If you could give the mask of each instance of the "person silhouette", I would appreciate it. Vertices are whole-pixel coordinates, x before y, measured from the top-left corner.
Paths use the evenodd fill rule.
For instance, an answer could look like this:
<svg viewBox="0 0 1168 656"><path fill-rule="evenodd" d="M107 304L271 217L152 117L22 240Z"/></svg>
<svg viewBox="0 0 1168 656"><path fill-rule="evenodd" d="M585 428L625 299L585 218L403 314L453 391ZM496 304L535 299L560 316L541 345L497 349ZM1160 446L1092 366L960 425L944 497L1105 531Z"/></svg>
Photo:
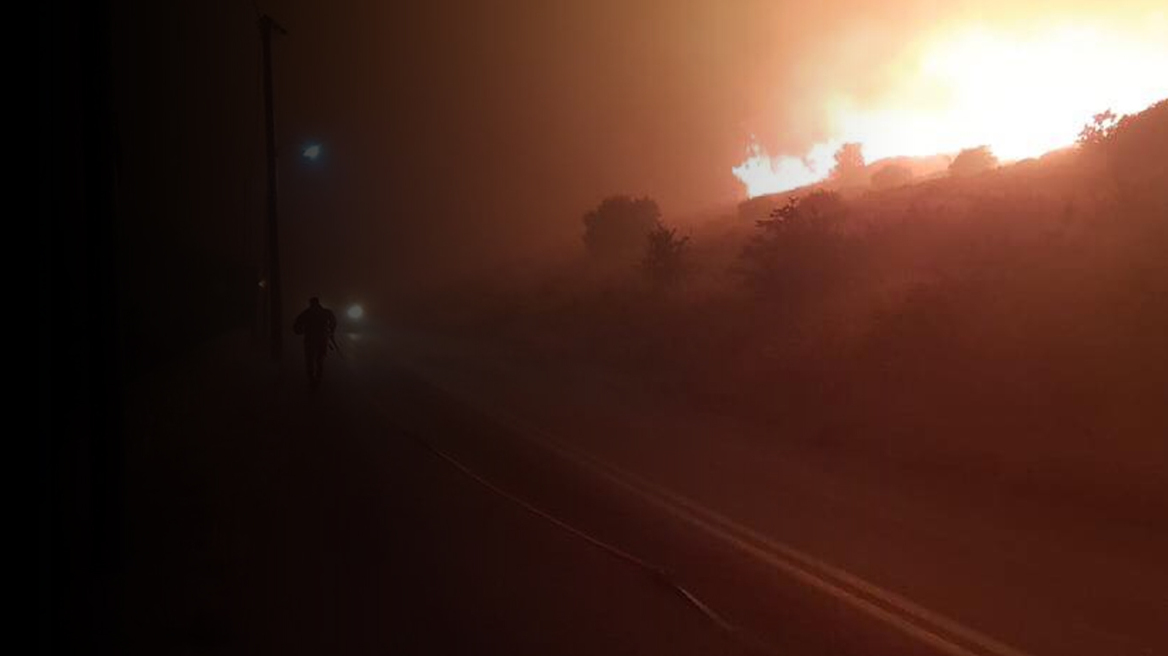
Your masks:
<svg viewBox="0 0 1168 656"><path fill-rule="evenodd" d="M293 325L294 334L303 335L306 370L309 381L310 388L315 389L319 386L323 371L323 361L336 328L336 318L331 310L322 306L316 296L309 299L309 306L298 315Z"/></svg>

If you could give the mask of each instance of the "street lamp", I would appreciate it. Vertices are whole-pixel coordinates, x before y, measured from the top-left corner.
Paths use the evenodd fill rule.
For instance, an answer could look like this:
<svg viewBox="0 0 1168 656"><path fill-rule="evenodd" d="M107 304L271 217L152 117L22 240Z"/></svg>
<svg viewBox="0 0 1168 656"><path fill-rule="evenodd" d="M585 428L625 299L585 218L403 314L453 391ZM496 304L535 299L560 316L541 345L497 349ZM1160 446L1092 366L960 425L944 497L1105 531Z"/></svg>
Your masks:
<svg viewBox="0 0 1168 656"><path fill-rule="evenodd" d="M269 16L263 15L260 19L261 37L263 49L263 88L265 104L267 177L267 212L268 288L269 296L271 353L273 360L280 361L282 353L283 318L282 307L282 289L279 256L277 197L276 149L272 71L271 42L273 32L286 35L287 31Z"/></svg>
<svg viewBox="0 0 1168 656"><path fill-rule="evenodd" d="M282 354L283 328L282 295L282 279L280 267L279 252L277 200L277 150L274 117L274 94L273 89L271 43L273 33L287 36L287 31L266 14L259 18L263 51L263 86L266 121L267 191L267 276L259 282L260 289L268 293L271 352L273 360L280 361ZM322 145L314 142L305 145L301 150L301 155L308 160L315 162L322 155Z"/></svg>

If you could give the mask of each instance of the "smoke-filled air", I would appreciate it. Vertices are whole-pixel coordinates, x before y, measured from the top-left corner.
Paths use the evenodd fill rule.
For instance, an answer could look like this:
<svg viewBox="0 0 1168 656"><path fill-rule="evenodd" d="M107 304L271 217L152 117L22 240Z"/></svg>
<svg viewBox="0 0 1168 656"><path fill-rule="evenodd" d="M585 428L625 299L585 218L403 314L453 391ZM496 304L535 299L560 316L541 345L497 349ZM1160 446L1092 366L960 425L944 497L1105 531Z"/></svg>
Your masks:
<svg viewBox="0 0 1168 656"><path fill-rule="evenodd" d="M45 254L38 274L51 338L24 340L43 360L43 562L44 640L52 653L219 654L970 656L1157 656L1168 654L1168 10L1165 0L476 0L400 3L375 0L61 0L44 10L40 134Z"/></svg>

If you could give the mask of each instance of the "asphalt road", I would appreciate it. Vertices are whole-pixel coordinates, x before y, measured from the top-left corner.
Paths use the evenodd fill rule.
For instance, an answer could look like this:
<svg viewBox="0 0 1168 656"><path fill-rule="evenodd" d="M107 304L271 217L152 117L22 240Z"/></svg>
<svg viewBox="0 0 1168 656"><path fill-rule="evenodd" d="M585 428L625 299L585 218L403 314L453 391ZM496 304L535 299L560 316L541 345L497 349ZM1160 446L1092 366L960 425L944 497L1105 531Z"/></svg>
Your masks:
<svg viewBox="0 0 1168 656"><path fill-rule="evenodd" d="M131 441L126 574L122 584L127 654L741 654L741 644L650 571L580 537L481 485L370 409L359 389L365 382L333 359L323 389L310 395L299 374L299 361L282 375L250 357L238 341L228 340L172 373L144 383L127 404Z"/></svg>
<svg viewBox="0 0 1168 656"><path fill-rule="evenodd" d="M1073 495L1012 479L977 478L960 469L890 470L880 463L825 459L786 443L781 435L751 433L741 425L671 405L655 407L652 394L608 380L591 380L585 367L530 369L494 363L480 353L440 341L437 357L407 335L395 333L389 341L365 340L368 360L401 359L413 371L507 428L489 442L506 445L508 433L546 456L549 442L615 466L647 495L617 484L621 498L675 499L685 508L651 501L689 526L688 536L669 545L691 544L697 532L735 546L737 556L772 573L801 564L822 576L810 582L789 571L778 586L757 593L766 599L800 588L804 598L855 594L862 599L844 603L864 617L922 642L931 642L915 628L944 639L932 647L954 653L1091 654L1168 654L1168 510L1164 495L1150 495L1117 479L1112 489L1078 491ZM648 543L635 548L694 578L694 587L723 608L734 608L742 596L718 582L725 568L671 561L670 550ZM737 610L747 626L774 639L781 622L768 615L764 606ZM597 528L611 522L572 513L598 506L594 503L567 504L556 512ZM634 529L613 531L620 540L635 541L645 534ZM432 435L456 435L454 428L430 425ZM527 494L553 502L557 495L534 488ZM878 653L878 641L861 646L859 653ZM546 457L532 454L527 467L530 472ZM474 453L468 457L486 464L489 454Z"/></svg>
<svg viewBox="0 0 1168 656"><path fill-rule="evenodd" d="M1064 520L1035 524L1031 512L992 512L1003 505L948 507L935 495L909 493L856 476L847 484L787 457L679 437L675 429L608 423L613 414L554 401L564 390L549 380L543 395L529 394L531 413L468 386L457 387L406 361L396 341L368 333L341 339L345 359L329 358L323 389L309 393L293 351L282 374L249 354L241 342L228 340L174 373L143 383L128 405L131 432L129 564L124 584L125 634L131 653L853 654L1133 654L1168 654L1163 618L1168 618L1161 522L1121 529L1092 524L1070 532Z"/></svg>

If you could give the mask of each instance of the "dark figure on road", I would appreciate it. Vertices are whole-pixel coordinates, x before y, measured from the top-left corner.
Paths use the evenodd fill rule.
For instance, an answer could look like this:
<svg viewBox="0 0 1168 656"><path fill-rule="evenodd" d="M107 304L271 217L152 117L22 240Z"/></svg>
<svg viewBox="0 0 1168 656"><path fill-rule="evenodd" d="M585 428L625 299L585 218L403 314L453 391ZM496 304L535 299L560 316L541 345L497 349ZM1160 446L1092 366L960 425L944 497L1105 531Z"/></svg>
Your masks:
<svg viewBox="0 0 1168 656"><path fill-rule="evenodd" d="M298 315L293 326L293 332L297 335L303 335L306 367L310 387L314 389L319 385L323 371L323 361L336 327L336 319L334 313L321 305L317 296L309 299L309 307Z"/></svg>

